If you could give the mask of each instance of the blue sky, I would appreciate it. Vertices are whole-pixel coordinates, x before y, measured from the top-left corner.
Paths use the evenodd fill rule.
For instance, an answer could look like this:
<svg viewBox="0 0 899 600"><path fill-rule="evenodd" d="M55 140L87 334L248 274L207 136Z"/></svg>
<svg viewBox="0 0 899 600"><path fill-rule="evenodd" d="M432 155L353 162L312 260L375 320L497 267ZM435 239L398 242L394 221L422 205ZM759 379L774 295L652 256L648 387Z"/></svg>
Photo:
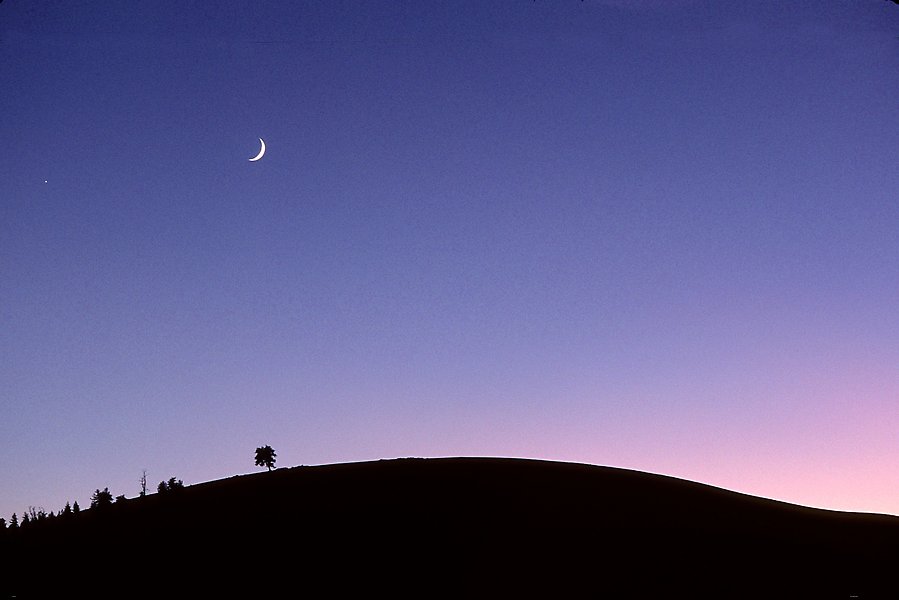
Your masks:
<svg viewBox="0 0 899 600"><path fill-rule="evenodd" d="M251 471L254 447L271 443L284 466L407 456L517 456L606 464L683 477L763 496L827 508L899 513L899 311L899 225L896 94L899 84L899 11L891 2L352 2L94 3L6 1L0 7L0 135L7 153L0 165L0 446L0 515L87 499L96 487L134 497L142 468L153 483L176 475L188 484ZM251 163L262 137L268 148L263 160Z"/></svg>

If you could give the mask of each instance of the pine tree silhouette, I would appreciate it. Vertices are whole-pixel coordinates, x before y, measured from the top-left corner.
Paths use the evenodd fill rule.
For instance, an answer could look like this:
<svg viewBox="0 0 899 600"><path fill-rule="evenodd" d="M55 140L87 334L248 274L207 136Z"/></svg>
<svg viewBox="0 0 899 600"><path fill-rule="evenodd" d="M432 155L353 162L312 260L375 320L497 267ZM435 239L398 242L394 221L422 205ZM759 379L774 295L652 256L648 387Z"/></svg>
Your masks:
<svg viewBox="0 0 899 600"><path fill-rule="evenodd" d="M107 487L102 491L97 489L92 496L90 508L104 508L110 506L113 501L113 497Z"/></svg>

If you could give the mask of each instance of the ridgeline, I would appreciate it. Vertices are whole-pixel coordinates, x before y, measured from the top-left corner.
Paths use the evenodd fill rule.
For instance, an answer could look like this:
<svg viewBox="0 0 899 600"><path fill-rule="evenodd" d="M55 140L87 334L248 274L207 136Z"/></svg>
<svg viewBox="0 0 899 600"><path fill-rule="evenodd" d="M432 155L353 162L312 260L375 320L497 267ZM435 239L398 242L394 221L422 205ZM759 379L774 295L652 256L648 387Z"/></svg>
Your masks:
<svg viewBox="0 0 899 600"><path fill-rule="evenodd" d="M423 598L441 596L475 597L552 594L557 597L640 598L656 595L698 598L899 598L899 517L826 511L762 499L680 479L608 467L520 459L450 458L446 459L403 459L282 469L189 486L173 492L126 500L13 532L0 537L3 570L0 597L34 598L97 595L174 598L202 596L257 597L379 595Z"/></svg>

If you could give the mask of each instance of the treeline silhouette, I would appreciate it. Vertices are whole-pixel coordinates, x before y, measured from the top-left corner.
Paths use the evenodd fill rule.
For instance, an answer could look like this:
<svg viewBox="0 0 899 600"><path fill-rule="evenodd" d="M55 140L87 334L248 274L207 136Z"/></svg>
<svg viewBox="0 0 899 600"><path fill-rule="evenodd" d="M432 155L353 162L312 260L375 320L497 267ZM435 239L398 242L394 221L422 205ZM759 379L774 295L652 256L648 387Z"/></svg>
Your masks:
<svg viewBox="0 0 899 600"><path fill-rule="evenodd" d="M29 506L27 510L23 512L20 520L17 513L12 514L8 524L4 518L0 518L0 539L4 539L7 533L15 532L20 529L43 528L49 527L58 521L62 523L69 523L81 510L76 500L72 505L68 501L65 506L57 512L47 511L42 507ZM119 504L127 500L125 494L114 497L107 487L102 490L98 488L91 494L90 509L105 510L115 504ZM256 466L265 466L270 472L274 467L276 460L276 453L270 445L256 447L255 462ZM160 482L157 487L157 494L170 494L184 489L183 481L175 477ZM147 471L143 470L140 479L140 490L138 498L147 498Z"/></svg>
<svg viewBox="0 0 899 600"><path fill-rule="evenodd" d="M28 528L33 525L48 526L58 519L68 520L81 511L77 501L72 504L67 502L64 508L55 513L51 509L49 513L42 507L37 508L31 505L22 515L21 523L17 514L13 512L8 525L4 518L0 518L0 536L4 535L7 530L17 530L21 528ZM103 509L128 500L124 494L114 497L107 487L102 490L98 488L91 495L90 509ZM256 466L265 466L270 472L274 467L276 460L276 453L270 445L256 447L255 462ZM183 481L175 477L160 482L157 487L157 494L166 494L184 489ZM147 496L146 470L143 471L139 480L141 487L138 498L143 498Z"/></svg>
<svg viewBox="0 0 899 600"><path fill-rule="evenodd" d="M64 507L57 512L47 511L42 507L29 506L23 513L20 520L18 513L13 513L8 522L4 518L0 518L0 537L8 532L35 527L48 527L57 522L67 522L81 512L80 505L76 501L72 503L67 501ZM121 503L127 500L125 494L114 497L107 487L102 490L97 489L91 494L90 508L103 510L115 504ZM173 477L166 481L160 482L157 489L158 493L164 493L179 490L185 488L182 480ZM138 498L146 497L143 492Z"/></svg>
<svg viewBox="0 0 899 600"><path fill-rule="evenodd" d="M13 531L23 528L27 529L32 526L46 526L58 520L68 520L81 511L77 501L72 504L67 502L64 508L55 513L52 511L47 512L43 507L37 507L31 506L22 513L21 523L17 513L13 513L8 523L4 518L0 518L0 537L8 530Z"/></svg>

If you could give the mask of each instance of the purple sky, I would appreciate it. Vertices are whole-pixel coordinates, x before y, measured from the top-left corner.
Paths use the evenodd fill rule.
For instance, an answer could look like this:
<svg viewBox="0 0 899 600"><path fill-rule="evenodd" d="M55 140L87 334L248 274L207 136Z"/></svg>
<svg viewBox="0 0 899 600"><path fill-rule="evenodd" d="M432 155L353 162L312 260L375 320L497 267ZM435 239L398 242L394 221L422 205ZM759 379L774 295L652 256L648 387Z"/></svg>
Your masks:
<svg viewBox="0 0 899 600"><path fill-rule="evenodd" d="M499 2L70 2L7 0L0 7L0 345L0 517L37 505L55 511L72 499L86 506L95 487L134 497L144 468L151 486L174 475L189 484L253 471L254 448L270 443L284 466L411 456L515 456L604 464L682 477L744 492L824 508L899 513L899 103L899 6L881 0L765 2L511 0ZM262 137L269 150L253 163Z"/></svg>

